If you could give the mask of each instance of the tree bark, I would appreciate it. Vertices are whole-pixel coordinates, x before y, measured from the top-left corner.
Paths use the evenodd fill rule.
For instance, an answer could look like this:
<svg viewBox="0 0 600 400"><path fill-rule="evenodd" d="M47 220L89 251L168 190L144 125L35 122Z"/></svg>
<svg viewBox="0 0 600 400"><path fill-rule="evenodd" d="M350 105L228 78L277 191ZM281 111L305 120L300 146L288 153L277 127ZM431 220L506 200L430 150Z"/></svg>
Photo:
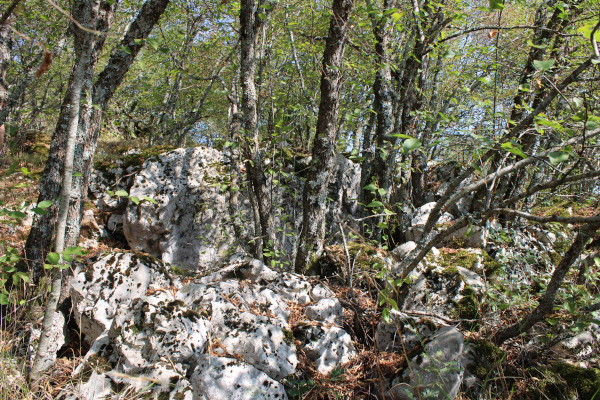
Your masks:
<svg viewBox="0 0 600 400"><path fill-rule="evenodd" d="M275 242L273 227L273 217L271 211L271 198L268 186L268 181L263 168L263 156L260 146L258 119L258 99L255 81L256 65L257 67L256 54L257 34L266 21L259 17L259 10L263 4L262 0L256 4L254 0L242 0L240 4L240 42L241 46L240 63L240 84L242 91L242 100L241 104L243 119L244 135L245 139L242 143L242 150L246 160L245 164L249 189L253 191L254 197L253 207L257 208L254 214L259 216L259 221L261 229L261 237L256 239L261 241L262 245L256 246L263 249L261 254L255 254L257 258L263 259L266 263L270 263L270 256L264 256L262 253L266 251L268 245L273 246Z"/></svg>
<svg viewBox="0 0 600 400"><path fill-rule="evenodd" d="M319 273L316 259L322 254L325 229L325 216L327 204L327 191L333 175L334 159L337 149L335 141L340 99L339 92L342 74L342 63L349 26L350 14L354 5L352 0L333 0L331 21L324 51L320 88L321 96L311 163L304 186L303 195L303 226L296 257L295 268L297 273L312 274Z"/></svg>
<svg viewBox="0 0 600 400"><path fill-rule="evenodd" d="M75 65L71 74L69 85L65 94L56 126L52 136L51 145L40 185L40 193L38 199L38 203L45 200L53 200L59 196L61 188L61 172L64 166L66 143L70 119L69 115L70 105L74 96L79 98L80 94L74 92L73 84L77 65ZM47 209L48 214L36 216L25 246L26 259L29 264L32 283L37 283L43 271L43 265L51 244L59 206L55 203ZM110 5L104 0L100 4L97 17L93 25L89 24L90 18L88 2L80 1L74 2L72 14L75 19L97 31L107 33L111 24L116 2ZM84 81L94 69L105 41L105 35L99 35L92 38L90 61L86 65ZM75 38L75 50L77 59L81 59L82 45L84 44L87 33L73 25L69 28L73 31ZM68 227L73 225L67 221L67 237L72 229ZM76 177L73 184L77 185L81 177ZM68 238L67 246L71 245ZM77 155L77 148L74 153Z"/></svg>
<svg viewBox="0 0 600 400"><path fill-rule="evenodd" d="M89 107L89 112L81 125L81 137L75 152L76 159L75 170L83 175L77 181L78 185L73 192L69 217L67 241L68 245L75 245L79 237L82 216L84 210L83 206L87 200L88 191L93 165L93 160L103 120L103 115L107 108L109 103L117 89L120 85L140 50L144 47L144 42L140 43L139 39L146 39L150 34L171 0L147 0L130 26L121 43L121 47L128 46L130 53L121 50L117 51L110 57L106 66L98 76L92 90L92 104L97 105L101 108Z"/></svg>
<svg viewBox="0 0 600 400"><path fill-rule="evenodd" d="M86 74L89 70L93 48L94 40L91 33L83 33L84 39L79 50L79 59L75 62L76 67L73 76L71 89L72 93L68 111L68 125L66 133L64 165L62 175L62 182L60 190L58 216L54 249L58 254L62 253L65 247L65 237L70 194L72 189L73 163L79 118L80 100ZM51 337L54 318L61 292L62 270L58 264L52 269L51 290L47 303L35 359L31 370L30 379L32 391L37 391L42 373L52 365L52 360L55 355L50 353L48 349ZM90 27L94 26L100 6L100 0L82 4L83 12Z"/></svg>

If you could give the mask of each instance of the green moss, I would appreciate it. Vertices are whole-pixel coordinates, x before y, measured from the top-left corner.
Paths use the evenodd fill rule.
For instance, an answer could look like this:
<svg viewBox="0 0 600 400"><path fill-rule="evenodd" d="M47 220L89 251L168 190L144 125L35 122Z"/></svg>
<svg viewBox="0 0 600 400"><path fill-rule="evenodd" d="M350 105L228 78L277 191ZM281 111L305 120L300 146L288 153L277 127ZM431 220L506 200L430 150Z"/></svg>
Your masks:
<svg viewBox="0 0 600 400"><path fill-rule="evenodd" d="M493 258L485 251L483 251L483 259L484 273L486 278L489 279L498 275L502 270L502 264Z"/></svg>
<svg viewBox="0 0 600 400"><path fill-rule="evenodd" d="M170 271L176 275L186 276L187 275L186 271L185 271L180 267L173 265L172 265L170 269Z"/></svg>
<svg viewBox="0 0 600 400"><path fill-rule="evenodd" d="M467 369L481 380L484 380L488 378L493 370L505 357L506 353L501 349L492 343L482 340L474 343L473 347L474 353L474 363L467 365Z"/></svg>
<svg viewBox="0 0 600 400"><path fill-rule="evenodd" d="M284 336L284 342L288 344L289 345L293 345L294 341L294 337L293 332L284 328L282 328L282 329Z"/></svg>
<svg viewBox="0 0 600 400"><path fill-rule="evenodd" d="M532 397L540 399L560 400L567 399L591 400L598 397L600 393L600 371L592 368L583 368L562 362L557 362L544 368L531 368L527 370L532 376L538 378L538 391L532 391Z"/></svg>
<svg viewBox="0 0 600 400"><path fill-rule="evenodd" d="M455 253L448 253L442 254L442 258L441 265L443 268L452 267L462 267L470 270L474 269L475 265L479 259L477 254L465 250L461 250Z"/></svg>
<svg viewBox="0 0 600 400"><path fill-rule="evenodd" d="M475 294L475 292L470 286L466 286L461 292L463 296L457 303L455 309L456 315L462 319L477 319L479 312L479 302Z"/></svg>
<svg viewBox="0 0 600 400"><path fill-rule="evenodd" d="M554 266L558 266L562 260L562 256L556 252L554 251L547 254L549 255L550 260Z"/></svg>
<svg viewBox="0 0 600 400"><path fill-rule="evenodd" d="M351 264L353 263L355 272L366 271L372 271L384 264L382 257L384 251L374 246L362 243L349 243L347 246ZM327 247L322 257L316 261L319 267L322 276L332 276L341 273L345 274L348 269L348 259L343 245L336 245Z"/></svg>
<svg viewBox="0 0 600 400"><path fill-rule="evenodd" d="M570 247L571 246L571 242L565 239L559 239L558 241L557 239L553 246L554 250L560 254L564 254Z"/></svg>

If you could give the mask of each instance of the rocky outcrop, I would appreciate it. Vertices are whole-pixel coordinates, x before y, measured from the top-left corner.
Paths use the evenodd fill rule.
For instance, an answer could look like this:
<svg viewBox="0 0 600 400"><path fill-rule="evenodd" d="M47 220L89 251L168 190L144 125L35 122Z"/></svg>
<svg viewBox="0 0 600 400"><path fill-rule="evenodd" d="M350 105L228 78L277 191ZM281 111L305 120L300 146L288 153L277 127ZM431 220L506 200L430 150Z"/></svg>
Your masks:
<svg viewBox="0 0 600 400"><path fill-rule="evenodd" d="M91 265L77 269L72 290L74 312L82 333L92 346L83 363L75 373L80 383L69 389L75 398L98 399L109 393L104 388L143 392L147 398L199 399L286 399L287 395L281 383L283 379L295 373L298 364L297 345L303 345L306 356L314 361L320 373L327 374L353 358L356 354L351 338L341 327L342 308L332 291L322 284L315 285L296 274L275 272L257 260L240 255L233 257L230 264L210 275L193 279L176 275L181 270L150 256L127 252L106 255ZM302 316L294 318L295 327L289 326L292 309L303 309Z"/></svg>
<svg viewBox="0 0 600 400"><path fill-rule="evenodd" d="M238 188L237 204L230 204L230 189L229 185L232 161L229 153L205 147L178 149L148 159L140 170L131 177L132 181L128 188L129 195L142 200L146 195L157 203L146 201L129 203L123 216L123 232L131 249L148 253L165 261L186 269L214 270L233 254L248 245L247 241L256 236L253 230L253 214L248 194L244 188ZM276 247L282 254L282 261L293 262L296 240L301 228L301 204L303 181L294 175L285 174L268 182L273 193L273 214L278 231ZM360 180L360 166L338 154L335 164L336 179L330 187L328 220L333 221L345 214L357 214ZM114 198L106 197L101 191L107 184L97 183L93 189L102 207L113 207ZM115 229L121 229L118 220L110 220ZM243 223L233 226L233 214Z"/></svg>

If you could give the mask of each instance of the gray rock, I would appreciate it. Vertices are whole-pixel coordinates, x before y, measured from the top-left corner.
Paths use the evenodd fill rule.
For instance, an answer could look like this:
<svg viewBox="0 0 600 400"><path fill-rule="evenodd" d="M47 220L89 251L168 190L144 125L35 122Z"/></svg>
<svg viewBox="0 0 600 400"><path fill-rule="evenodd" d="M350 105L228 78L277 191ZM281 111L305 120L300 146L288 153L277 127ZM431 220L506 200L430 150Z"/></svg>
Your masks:
<svg viewBox="0 0 600 400"><path fill-rule="evenodd" d="M192 377L192 383L197 395L207 400L283 400L288 398L284 388L280 383L272 379L266 374L260 371L251 365L235 359L202 355Z"/></svg>
<svg viewBox="0 0 600 400"><path fill-rule="evenodd" d="M315 305L307 306L304 311L306 315L309 319L337 325L341 325L342 322L343 308L339 300L330 298L325 298L318 301Z"/></svg>
<svg viewBox="0 0 600 400"><path fill-rule="evenodd" d="M339 327L316 327L316 332L313 333L314 336L311 341L304 346L305 355L315 362L318 371L322 374L327 375L336 368L349 361L356 355L356 351L349 334Z"/></svg>
<svg viewBox="0 0 600 400"><path fill-rule="evenodd" d="M464 336L455 327L441 327L435 334L430 342L425 345L425 353L411 360L410 367L406 369L401 377L394 380L389 394L391 398L398 399L414 398L418 398L417 389L422 394L426 390L435 395L427 398L443 400L454 399L458 392L463 379L464 369L460 362L463 353L464 343Z"/></svg>
<svg viewBox="0 0 600 400"><path fill-rule="evenodd" d="M137 299L133 300L128 308L119 308L109 331L109 336L118 356L119 362L125 372L132 373L137 372L141 369L152 365L162 359L168 359L175 363L189 363L197 359L203 351L208 341L210 333L210 324L199 315L183 305L181 301L174 300L171 296L157 297L147 298L148 301Z"/></svg>
<svg viewBox="0 0 600 400"><path fill-rule="evenodd" d="M393 257L396 261L401 261L407 257L417 246L416 242L412 241L409 241L395 248L391 253Z"/></svg>
<svg viewBox="0 0 600 400"><path fill-rule="evenodd" d="M416 320L407 314L396 310L391 310L388 323L383 320L377 326L375 335L378 350L383 351L404 353L404 351L409 352L423 342L426 338L430 337L435 326L432 324L416 324Z"/></svg>
<svg viewBox="0 0 600 400"><path fill-rule="evenodd" d="M75 317L82 332L91 344L101 333L110 328L113 319L118 309L127 308L133 299L144 297L150 288L158 289L171 286L173 281L167 272L166 266L158 260L147 257L141 258L132 253L115 253L105 256L85 270L79 269L75 271L71 292Z"/></svg>

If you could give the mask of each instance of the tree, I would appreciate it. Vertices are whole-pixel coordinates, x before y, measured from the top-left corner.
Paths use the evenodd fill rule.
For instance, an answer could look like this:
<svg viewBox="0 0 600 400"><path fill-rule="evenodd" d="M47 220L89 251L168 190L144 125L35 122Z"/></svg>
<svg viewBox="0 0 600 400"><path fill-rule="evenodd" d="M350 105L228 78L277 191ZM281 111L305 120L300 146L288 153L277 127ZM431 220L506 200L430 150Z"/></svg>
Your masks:
<svg viewBox="0 0 600 400"><path fill-rule="evenodd" d="M332 15L328 34L323 55L321 82L321 95L311 163L304 186L303 195L303 219L302 232L299 242L295 265L296 272L303 273L317 273L315 260L321 255L323 249L323 241L325 233L325 215L327 203L327 190L333 174L333 167L337 146L335 141L337 132L336 127L339 112L340 90L343 57L349 28L350 15L354 5L353 0L334 0L332 6Z"/></svg>

